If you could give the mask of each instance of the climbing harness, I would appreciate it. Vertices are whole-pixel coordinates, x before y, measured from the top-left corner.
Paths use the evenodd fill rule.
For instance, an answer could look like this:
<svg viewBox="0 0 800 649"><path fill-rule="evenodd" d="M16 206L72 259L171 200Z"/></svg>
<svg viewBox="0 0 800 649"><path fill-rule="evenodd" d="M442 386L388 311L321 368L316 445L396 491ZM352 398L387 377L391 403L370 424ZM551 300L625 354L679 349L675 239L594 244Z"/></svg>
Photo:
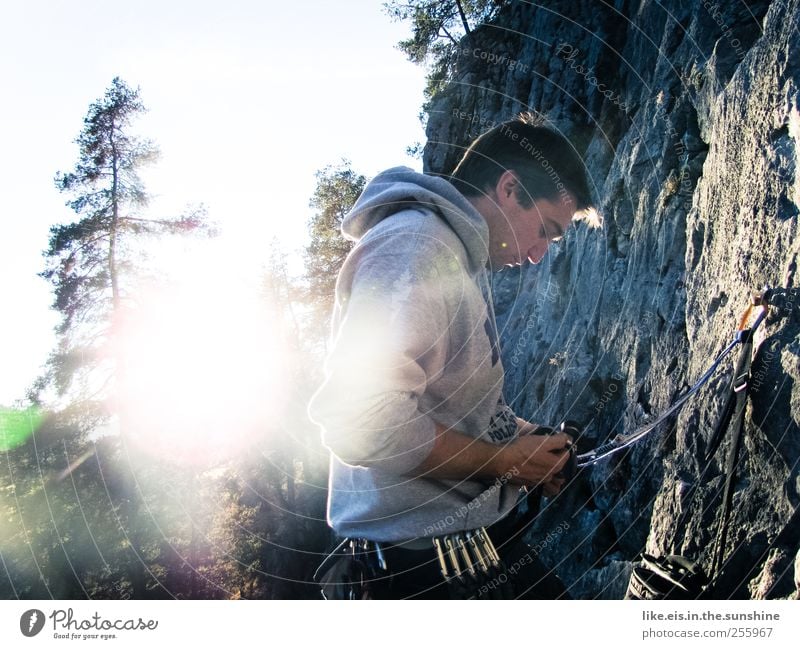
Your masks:
<svg viewBox="0 0 800 649"><path fill-rule="evenodd" d="M381 593L392 589L394 575L402 576L408 569L408 561L412 562L412 568L426 565L431 559L435 562L450 599L512 599L515 595L514 573L510 573L486 527L429 538L414 539L415 543L397 544L385 543L356 538L346 538L328 555L316 571L314 578L321 586L321 593L324 599L382 599ZM410 553L414 556L399 557L397 553Z"/></svg>
<svg viewBox="0 0 800 649"><path fill-rule="evenodd" d="M752 296L751 303L740 320L739 326L735 337L717 357L699 379L658 417L653 421L627 434L622 434L590 451L577 455L577 467L582 468L595 464L627 448L646 437L662 423L677 412L709 381L725 358L739 345L743 346L740 359L747 357L747 371L749 375L750 359L752 352L752 336L767 315L770 301L779 293L777 289L765 288L761 294ZM747 323L754 309L759 309L753 324L747 328Z"/></svg>

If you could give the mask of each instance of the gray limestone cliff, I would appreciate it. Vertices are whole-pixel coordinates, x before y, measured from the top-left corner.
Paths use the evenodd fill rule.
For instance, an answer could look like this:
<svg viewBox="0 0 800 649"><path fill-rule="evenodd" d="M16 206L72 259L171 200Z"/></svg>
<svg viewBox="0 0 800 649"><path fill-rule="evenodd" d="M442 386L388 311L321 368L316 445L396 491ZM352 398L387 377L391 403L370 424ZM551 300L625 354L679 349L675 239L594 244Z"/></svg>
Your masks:
<svg viewBox="0 0 800 649"><path fill-rule="evenodd" d="M524 110L536 110L570 138L584 158L605 224L598 230L579 224L538 266L498 273L493 282L507 376L506 395L521 417L550 425L569 417L587 425L579 444L584 450L650 421L692 384L733 337L739 317L754 289L790 283L798 249L800 102L800 5L797 1L555 0L506 3L492 22L476 29L462 45L450 83L427 104L426 172L446 173L452 169L466 143L488 126ZM684 554L708 567L729 439L701 481L702 460L733 371L729 360L682 414L630 450L584 471L559 497L548 503L531 536L544 561L557 570L577 598L621 598L637 553ZM719 593L734 598L796 598L800 566L800 470L800 314L796 288L759 329L742 454L736 476L730 535Z"/></svg>

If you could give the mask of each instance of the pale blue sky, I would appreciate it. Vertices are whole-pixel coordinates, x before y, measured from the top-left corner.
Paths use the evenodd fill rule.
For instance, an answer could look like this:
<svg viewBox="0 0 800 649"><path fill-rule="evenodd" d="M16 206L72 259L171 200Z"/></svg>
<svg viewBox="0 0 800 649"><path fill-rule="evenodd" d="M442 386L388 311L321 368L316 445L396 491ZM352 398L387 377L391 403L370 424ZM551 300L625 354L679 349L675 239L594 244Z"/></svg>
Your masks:
<svg viewBox="0 0 800 649"><path fill-rule="evenodd" d="M149 113L137 123L139 131L158 142L163 159L144 176L150 191L159 196L153 207L158 214L177 213L187 202L203 202L241 248L241 258L254 266L264 260L271 237L277 233L290 253L301 247L316 170L347 156L357 170L369 176L395 164L421 165L405 156L405 146L425 139L419 121L424 71L408 62L393 45L407 34L407 26L390 22L378 0L291 3L256 0L197 1L179 0L72 0L1 1L0 68L4 96L0 106L0 186L2 190L3 232L0 242L0 405L21 398L53 344L51 332L57 318L48 309L51 299L48 286L38 277L50 224L73 219L52 182L55 172L71 170L77 157L76 137L90 103L102 95L115 75L140 88Z"/></svg>

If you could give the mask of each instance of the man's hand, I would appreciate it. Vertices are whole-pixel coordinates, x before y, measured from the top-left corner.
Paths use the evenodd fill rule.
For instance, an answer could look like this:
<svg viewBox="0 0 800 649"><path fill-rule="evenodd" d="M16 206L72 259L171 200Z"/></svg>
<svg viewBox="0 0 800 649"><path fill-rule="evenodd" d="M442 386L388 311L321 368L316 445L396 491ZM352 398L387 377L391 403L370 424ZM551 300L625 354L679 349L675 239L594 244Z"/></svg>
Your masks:
<svg viewBox="0 0 800 649"><path fill-rule="evenodd" d="M517 432L519 436L524 435L533 434L542 427L537 424L527 421L521 418L517 417L516 419L517 425Z"/></svg>
<svg viewBox="0 0 800 649"><path fill-rule="evenodd" d="M433 451L424 462L413 471L411 475L442 478L504 477L514 484L535 487L541 485L546 496L551 497L557 494L563 486L565 479L555 477L564 467L569 458L569 449L573 440L566 434L545 435L535 433L542 428L518 418L518 438L502 447L466 436L437 424L437 436Z"/></svg>
<svg viewBox="0 0 800 649"><path fill-rule="evenodd" d="M514 441L505 446L503 450L504 462L508 464L508 470L515 474L514 483L533 487L542 485L547 496L555 495L560 490L564 483L564 479L555 477L564 467L569 458L569 451L572 441L568 435L561 433L554 435L543 435L531 434L523 435Z"/></svg>

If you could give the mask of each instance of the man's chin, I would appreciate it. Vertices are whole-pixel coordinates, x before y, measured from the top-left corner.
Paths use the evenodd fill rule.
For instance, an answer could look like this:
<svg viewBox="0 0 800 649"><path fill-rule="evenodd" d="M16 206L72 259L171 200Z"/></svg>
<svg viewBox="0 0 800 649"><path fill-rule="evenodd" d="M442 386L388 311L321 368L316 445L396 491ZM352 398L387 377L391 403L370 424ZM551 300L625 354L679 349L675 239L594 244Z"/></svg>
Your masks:
<svg viewBox="0 0 800 649"><path fill-rule="evenodd" d="M524 264L515 261L495 262L490 261L488 265L489 270L493 272L499 272L505 270L514 268L518 268Z"/></svg>

